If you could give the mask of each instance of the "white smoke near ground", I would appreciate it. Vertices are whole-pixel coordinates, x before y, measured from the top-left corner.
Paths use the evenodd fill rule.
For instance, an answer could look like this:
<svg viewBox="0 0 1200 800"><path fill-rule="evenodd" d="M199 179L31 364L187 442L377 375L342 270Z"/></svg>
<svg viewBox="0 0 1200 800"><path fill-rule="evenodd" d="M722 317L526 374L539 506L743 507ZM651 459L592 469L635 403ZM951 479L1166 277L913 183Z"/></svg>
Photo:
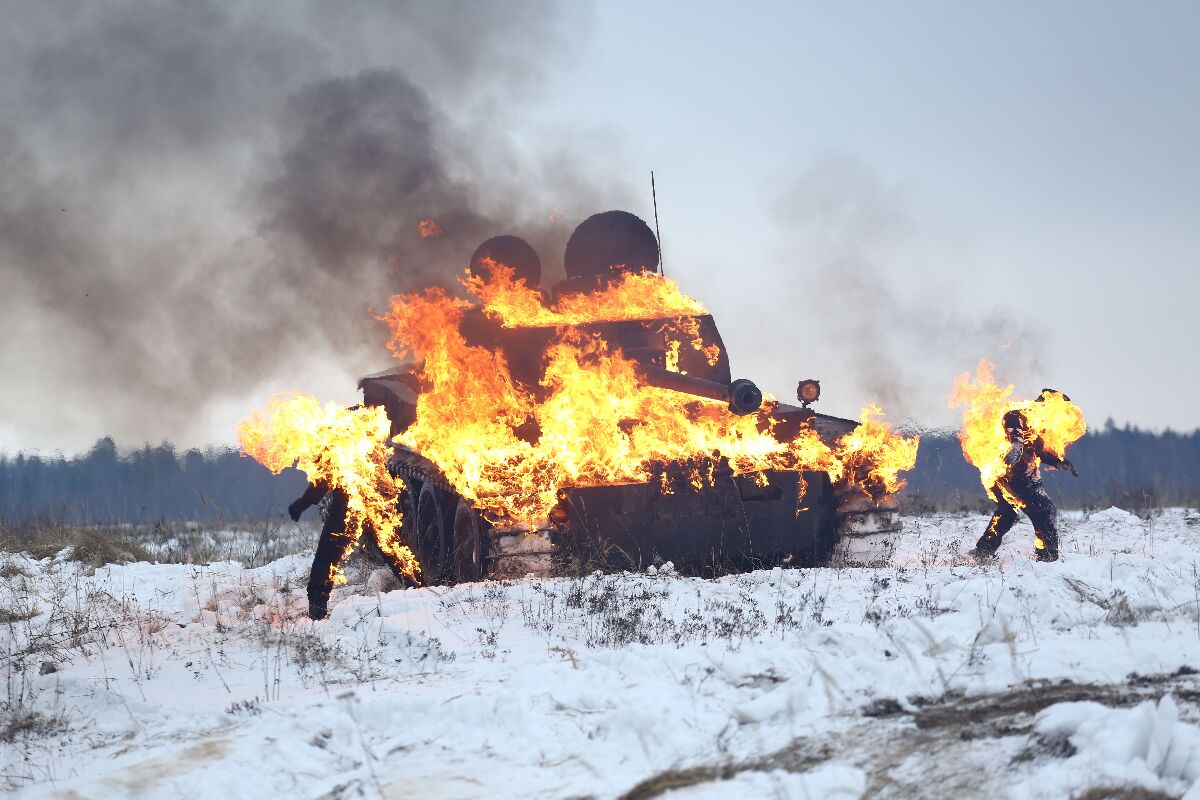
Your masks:
<svg viewBox="0 0 1200 800"><path fill-rule="evenodd" d="M813 322L808 328L821 349L841 362L869 399L882 405L892 419L908 418L918 427L930 421L930 410L943 409L952 378L986 356L997 364L999 376L1022 384L1042 379L1047 328L1036 323L1028 307L1036 301L1036 287L1016 287L1002 275L979 275L952 235L914 209L918 205L905 185L888 182L861 161L842 155L827 155L804 170L779 193L774 209L786 243L782 263L799 266L788 281L778 282L794 291L792 306Z"/></svg>
<svg viewBox="0 0 1200 800"><path fill-rule="evenodd" d="M569 145L548 145L533 159L513 143L513 132L549 70L561 64L588 10L532 0L504 4L392 2L338 4L316 0L271 5L196 0L96 4L4 2L0 49L0 311L7 340L0 359L6 390L0 397L0 418L24 440L79 447L106 433L126 442L163 437L194 440L213 410L274 379L338 360L355 367L379 360L385 333L368 312L398 291L436 283L449 285L482 239L504 232L530 237L553 273L574 220L622 202L624 189L591 159L571 158ZM417 227L422 219L435 219L444 235L422 238Z"/></svg>

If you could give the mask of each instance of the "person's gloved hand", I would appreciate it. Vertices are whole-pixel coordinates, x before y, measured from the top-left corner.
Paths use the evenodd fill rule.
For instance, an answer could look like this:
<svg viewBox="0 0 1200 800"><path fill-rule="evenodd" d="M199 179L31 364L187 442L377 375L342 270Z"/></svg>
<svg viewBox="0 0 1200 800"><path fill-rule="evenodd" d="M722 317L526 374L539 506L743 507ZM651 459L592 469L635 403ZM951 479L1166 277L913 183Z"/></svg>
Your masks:
<svg viewBox="0 0 1200 800"><path fill-rule="evenodd" d="M305 509L305 507L299 498L288 506L288 513L293 522L298 522Z"/></svg>
<svg viewBox="0 0 1200 800"><path fill-rule="evenodd" d="M1069 470L1074 477L1078 477L1078 473L1076 469L1073 464L1069 461L1064 459L1062 463L1062 469Z"/></svg>

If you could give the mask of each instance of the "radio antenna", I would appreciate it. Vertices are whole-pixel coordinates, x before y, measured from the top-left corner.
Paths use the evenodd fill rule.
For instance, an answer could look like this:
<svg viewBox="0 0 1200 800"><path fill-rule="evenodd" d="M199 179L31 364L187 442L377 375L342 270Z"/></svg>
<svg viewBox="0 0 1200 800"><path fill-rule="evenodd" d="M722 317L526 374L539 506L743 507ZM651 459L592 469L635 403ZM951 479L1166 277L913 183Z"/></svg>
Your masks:
<svg viewBox="0 0 1200 800"><path fill-rule="evenodd" d="M659 221L657 207L655 178L653 169L651 171L652 196L655 224L655 229L658 247L658 251L659 273L665 277L665 270L663 265L661 235L659 227Z"/></svg>

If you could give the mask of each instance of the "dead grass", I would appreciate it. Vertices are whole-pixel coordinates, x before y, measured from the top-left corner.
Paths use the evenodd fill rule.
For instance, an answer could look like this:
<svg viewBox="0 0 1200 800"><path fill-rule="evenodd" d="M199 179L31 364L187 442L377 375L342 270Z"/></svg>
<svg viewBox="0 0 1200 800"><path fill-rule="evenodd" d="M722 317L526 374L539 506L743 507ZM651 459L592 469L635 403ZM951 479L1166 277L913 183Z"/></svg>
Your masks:
<svg viewBox="0 0 1200 800"><path fill-rule="evenodd" d="M623 574L599 574L534 583L532 593L521 598L517 606L526 627L549 639L562 633L579 639L590 649L619 649L633 644L650 645L724 644L733 651L769 630L782 637L786 632L820 625L825 600L814 599L815 591L799 591L790 597L793 603L760 604L748 586L734 586L729 593L680 601L671 594L669 584L652 575ZM487 589L481 594L466 584L444 594L439 601L443 609L451 609L460 603L484 609L490 619L508 613L489 601Z"/></svg>
<svg viewBox="0 0 1200 800"><path fill-rule="evenodd" d="M37 616L41 612L35 605L31 605L25 608L8 608L0 607L0 624L7 624L29 620Z"/></svg>
<svg viewBox="0 0 1200 800"><path fill-rule="evenodd" d="M248 567L257 567L291 554L311 548L316 540L315 532L304 526L297 526L278 518L235 522L213 521L206 522L168 521L161 520L131 525L82 525L47 522L0 524L0 551L26 554L34 559L53 558L66 549L70 550L69 559L97 567L105 564L144 561L162 563L207 564L222 561L236 561ZM22 567L10 559L0 563L0 577L13 577Z"/></svg>
<svg viewBox="0 0 1200 800"><path fill-rule="evenodd" d="M780 770L795 773L802 773L810 771L830 760L835 753L832 746L800 737L781 749L762 758L711 766L703 766L666 770L640 782L620 796L620 800L650 800L675 790L731 779L742 773L753 772L769 772Z"/></svg>
<svg viewBox="0 0 1200 800"><path fill-rule="evenodd" d="M6 704L0 704L0 743L9 744L19 740L52 735L67 728L66 720L60 716L49 716L19 706L10 710Z"/></svg>
<svg viewBox="0 0 1200 800"><path fill-rule="evenodd" d="M1139 787L1117 786L1110 786L1106 787L1096 787L1081 794L1073 795L1071 800L1175 800L1175 796L1155 790Z"/></svg>
<svg viewBox="0 0 1200 800"><path fill-rule="evenodd" d="M95 567L111 563L123 563L154 560L151 554L142 546L123 537L120 529L100 527L74 527L51 524L32 524L24 526L0 528L0 549L12 552L24 552L34 559L53 558L64 550L70 550L69 559ZM20 568L10 561L5 564L6 578L20 573Z"/></svg>

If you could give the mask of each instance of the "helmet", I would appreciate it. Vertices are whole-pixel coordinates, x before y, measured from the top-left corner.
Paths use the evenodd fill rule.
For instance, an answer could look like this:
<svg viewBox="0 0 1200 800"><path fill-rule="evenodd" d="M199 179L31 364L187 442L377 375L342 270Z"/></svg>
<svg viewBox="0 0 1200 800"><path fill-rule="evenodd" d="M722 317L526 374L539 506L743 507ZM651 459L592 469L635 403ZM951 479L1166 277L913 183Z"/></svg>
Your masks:
<svg viewBox="0 0 1200 800"><path fill-rule="evenodd" d="M1005 413L1003 417L1003 423L1005 430L1011 437L1014 433L1019 434L1028 428L1028 423L1024 414L1019 410L1014 409Z"/></svg>

